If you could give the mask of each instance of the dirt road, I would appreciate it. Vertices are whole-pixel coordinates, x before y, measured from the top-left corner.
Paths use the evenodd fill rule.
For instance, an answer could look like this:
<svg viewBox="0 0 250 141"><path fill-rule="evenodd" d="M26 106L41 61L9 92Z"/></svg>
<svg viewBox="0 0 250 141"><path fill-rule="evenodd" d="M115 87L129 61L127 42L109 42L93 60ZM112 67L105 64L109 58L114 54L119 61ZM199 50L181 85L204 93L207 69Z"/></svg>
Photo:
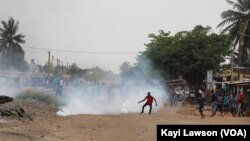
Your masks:
<svg viewBox="0 0 250 141"><path fill-rule="evenodd" d="M199 115L198 110L194 107L186 106L188 107L170 107L166 105L163 109L160 110L149 115L147 113L141 114L134 113L119 115L82 115L62 117L53 115L42 117L36 116L32 121L26 120L0 120L0 141L72 141L156 141L156 125L159 124L250 124L250 117L234 117L230 114L222 117L220 114L214 117L210 117L210 112L209 107L206 107L205 113L206 117L205 119L201 119Z"/></svg>

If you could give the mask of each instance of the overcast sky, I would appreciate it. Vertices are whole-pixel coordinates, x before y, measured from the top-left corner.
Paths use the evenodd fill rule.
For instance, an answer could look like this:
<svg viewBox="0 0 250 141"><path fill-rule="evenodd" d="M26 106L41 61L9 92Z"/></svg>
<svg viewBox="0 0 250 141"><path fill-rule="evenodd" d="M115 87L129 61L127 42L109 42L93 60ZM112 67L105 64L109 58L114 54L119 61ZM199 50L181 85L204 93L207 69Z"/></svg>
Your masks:
<svg viewBox="0 0 250 141"><path fill-rule="evenodd" d="M119 72L119 66L126 61L132 64L136 62L136 57L140 52L145 50L144 44L149 42L148 34L153 33L157 34L159 30L170 31L173 33L184 30L192 30L195 25L211 26L214 32L220 31L216 27L222 20L220 16L221 12L231 8L224 0L0 0L0 20L8 20L10 16L19 21L20 33L24 33L26 42L24 45L25 55L25 59L29 62L33 58L35 62L43 65L48 59L48 48L53 56L63 61L64 66L67 62L70 64L75 62L82 68L88 68L98 66L105 70L111 70L114 72ZM57 50L71 51L73 52L62 52ZM43 50L33 48L42 48Z"/></svg>

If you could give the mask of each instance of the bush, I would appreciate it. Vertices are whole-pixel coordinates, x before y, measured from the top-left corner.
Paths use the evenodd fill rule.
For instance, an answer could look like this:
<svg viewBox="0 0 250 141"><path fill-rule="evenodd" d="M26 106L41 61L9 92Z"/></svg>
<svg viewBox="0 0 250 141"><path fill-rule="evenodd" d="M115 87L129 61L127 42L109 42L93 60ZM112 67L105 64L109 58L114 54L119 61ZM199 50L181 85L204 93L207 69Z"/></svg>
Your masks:
<svg viewBox="0 0 250 141"><path fill-rule="evenodd" d="M46 94L44 92L33 90L27 90L23 92L22 92L16 96L16 99L22 100L26 100L30 101L29 100L42 102L47 104L51 106L56 106L57 108L58 104L56 98L54 95Z"/></svg>

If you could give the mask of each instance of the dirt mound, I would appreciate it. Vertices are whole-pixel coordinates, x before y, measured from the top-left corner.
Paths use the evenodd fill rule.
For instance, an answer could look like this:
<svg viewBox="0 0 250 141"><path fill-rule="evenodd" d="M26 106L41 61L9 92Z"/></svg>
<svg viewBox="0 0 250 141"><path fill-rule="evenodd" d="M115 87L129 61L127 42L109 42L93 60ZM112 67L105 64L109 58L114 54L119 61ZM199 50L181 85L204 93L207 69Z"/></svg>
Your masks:
<svg viewBox="0 0 250 141"><path fill-rule="evenodd" d="M27 119L31 120L36 117L45 117L52 116L56 115L57 108L53 106L51 106L47 104L42 102L29 100L30 101L24 100L26 101L13 100L15 101L3 104L0 104L0 116L5 117L3 118L18 119Z"/></svg>

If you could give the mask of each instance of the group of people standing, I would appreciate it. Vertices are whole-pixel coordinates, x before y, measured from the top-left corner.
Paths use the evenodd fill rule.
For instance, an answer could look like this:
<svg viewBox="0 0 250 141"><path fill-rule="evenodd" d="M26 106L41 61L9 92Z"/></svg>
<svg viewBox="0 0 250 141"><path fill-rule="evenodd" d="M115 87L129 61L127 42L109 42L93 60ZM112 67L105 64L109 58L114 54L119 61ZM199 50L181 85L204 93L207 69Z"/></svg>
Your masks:
<svg viewBox="0 0 250 141"><path fill-rule="evenodd" d="M179 90L175 90L174 88L170 88L170 94L169 99L171 107L173 107L177 106L177 102L180 101L181 101L187 97L187 95L183 88L182 88Z"/></svg>
<svg viewBox="0 0 250 141"><path fill-rule="evenodd" d="M244 108L245 100L244 94L240 90L237 97L237 95L232 95L230 98L229 96L225 94L221 94L215 91L212 91L211 100L210 99L211 105L211 109L212 115L211 115L212 117L216 115L216 113L218 110L220 111L222 116L225 114L223 113L228 113L230 109L230 113L231 112L233 116L236 116L238 112L239 117L243 117Z"/></svg>
<svg viewBox="0 0 250 141"><path fill-rule="evenodd" d="M233 116L236 116L238 112L239 117L243 117L244 108L245 100L244 93L243 95L242 91L239 91L238 96L236 95L229 96L226 94L219 93L219 91L216 91L212 90L210 99L211 109L211 117L213 117L215 116L217 111L220 111L221 115L224 116L224 114L229 114L227 113L231 112ZM198 98L199 111L201 116L201 118L205 118L205 116L203 113L205 102L206 101L204 95L205 94L200 94L200 96Z"/></svg>

